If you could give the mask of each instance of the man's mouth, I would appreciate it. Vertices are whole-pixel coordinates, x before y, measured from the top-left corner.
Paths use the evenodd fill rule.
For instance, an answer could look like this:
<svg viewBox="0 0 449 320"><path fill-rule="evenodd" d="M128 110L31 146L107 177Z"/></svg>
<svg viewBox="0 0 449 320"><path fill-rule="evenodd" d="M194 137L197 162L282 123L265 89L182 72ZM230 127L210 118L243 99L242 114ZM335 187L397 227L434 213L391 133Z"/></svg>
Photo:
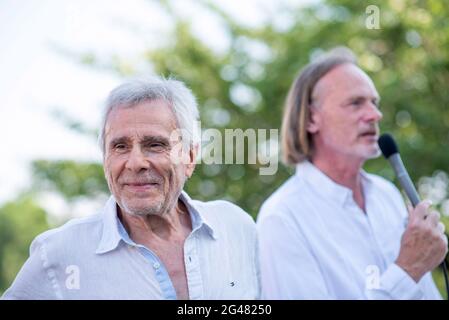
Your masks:
<svg viewBox="0 0 449 320"><path fill-rule="evenodd" d="M378 133L375 131L367 131L362 133L358 136L365 137L376 139L378 138Z"/></svg>
<svg viewBox="0 0 449 320"><path fill-rule="evenodd" d="M125 183L124 186L132 190L137 191L145 191L159 186L159 183L155 182L132 182L130 183Z"/></svg>

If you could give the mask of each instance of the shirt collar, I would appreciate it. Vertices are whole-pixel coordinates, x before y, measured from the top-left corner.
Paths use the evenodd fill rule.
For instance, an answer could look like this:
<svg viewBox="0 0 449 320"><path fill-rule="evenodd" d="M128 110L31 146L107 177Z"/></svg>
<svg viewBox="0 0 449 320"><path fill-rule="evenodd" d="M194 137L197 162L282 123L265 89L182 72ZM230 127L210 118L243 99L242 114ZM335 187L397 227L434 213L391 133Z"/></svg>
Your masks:
<svg viewBox="0 0 449 320"><path fill-rule="evenodd" d="M217 233L212 224L207 219L202 211L202 207L193 201L188 194L184 191L181 192L180 198L186 206L190 215L192 224L192 232L193 232L203 227L207 232L214 240L218 239Z"/></svg>
<svg viewBox="0 0 449 320"><path fill-rule="evenodd" d="M99 244L95 253L100 254L105 253L112 250L116 248L122 238L119 231L120 230L119 225L120 221L117 214L117 206L115 198L112 195L108 200L103 210L103 224L102 235Z"/></svg>
<svg viewBox="0 0 449 320"><path fill-rule="evenodd" d="M115 199L112 195L108 200L103 210L103 226L102 235L96 251L97 254L102 254L114 250L119 244L121 240L128 244L132 245L136 245L132 239L131 240L117 215L117 204ZM217 238L217 233L209 222L205 218L201 211L184 190L180 193L180 198L186 206L190 216L192 225L192 233L199 229L204 228L211 237L216 240Z"/></svg>
<svg viewBox="0 0 449 320"><path fill-rule="evenodd" d="M335 182L309 161L306 160L296 165L296 171L295 175L302 180L304 180L313 187L316 192L323 194L327 197L336 201L340 204L343 205L345 201L353 196L352 190ZM363 170L360 171L362 179L362 185L363 191L366 195L372 182L368 174Z"/></svg>

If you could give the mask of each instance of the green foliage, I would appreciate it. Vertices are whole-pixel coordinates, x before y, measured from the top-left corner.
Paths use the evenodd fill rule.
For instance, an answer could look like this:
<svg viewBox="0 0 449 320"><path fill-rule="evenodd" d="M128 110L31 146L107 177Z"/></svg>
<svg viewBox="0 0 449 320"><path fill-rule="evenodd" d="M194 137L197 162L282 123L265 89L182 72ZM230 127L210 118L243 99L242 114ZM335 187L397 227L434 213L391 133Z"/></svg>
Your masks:
<svg viewBox="0 0 449 320"><path fill-rule="evenodd" d="M18 198L16 201L7 203L0 208L0 294L11 284L20 268L23 264L28 256L29 248L31 241L40 233L48 229L48 225L46 219L46 212L36 204L30 196L25 195Z"/></svg>
<svg viewBox="0 0 449 320"><path fill-rule="evenodd" d="M37 191L45 190L59 192L67 201L72 201L82 196L94 197L100 194L108 192L107 184L104 175L102 165L97 163L81 163L68 160L53 161L41 160L37 160L32 163L33 183L33 189Z"/></svg>

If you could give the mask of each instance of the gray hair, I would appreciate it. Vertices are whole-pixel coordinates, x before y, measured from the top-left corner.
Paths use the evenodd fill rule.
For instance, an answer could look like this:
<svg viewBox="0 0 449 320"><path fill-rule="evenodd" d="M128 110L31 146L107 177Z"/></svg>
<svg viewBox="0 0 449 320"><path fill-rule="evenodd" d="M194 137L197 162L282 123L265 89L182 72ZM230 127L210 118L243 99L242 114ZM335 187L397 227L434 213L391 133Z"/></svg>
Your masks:
<svg viewBox="0 0 449 320"><path fill-rule="evenodd" d="M161 99L167 102L171 107L176 119L178 127L181 131L182 139L185 146L191 146L197 144L199 139L195 132L196 121L199 121L199 113L196 99L191 90L181 81L170 78L166 79L162 77L152 76L153 77L136 78L120 85L111 91L106 101L102 119L102 126L100 131L98 140L104 156L105 152L105 129L108 117L112 110L119 108L126 108L133 107L142 102Z"/></svg>
<svg viewBox="0 0 449 320"><path fill-rule="evenodd" d="M351 50L345 47L336 47L318 58L304 67L294 81L289 91L285 105L281 131L282 149L283 161L288 165L294 165L309 158L314 151L311 136L307 131L307 127L310 119L310 108L313 102L312 96L314 88L318 81L331 70L340 65L348 63L357 65L357 61L355 56Z"/></svg>

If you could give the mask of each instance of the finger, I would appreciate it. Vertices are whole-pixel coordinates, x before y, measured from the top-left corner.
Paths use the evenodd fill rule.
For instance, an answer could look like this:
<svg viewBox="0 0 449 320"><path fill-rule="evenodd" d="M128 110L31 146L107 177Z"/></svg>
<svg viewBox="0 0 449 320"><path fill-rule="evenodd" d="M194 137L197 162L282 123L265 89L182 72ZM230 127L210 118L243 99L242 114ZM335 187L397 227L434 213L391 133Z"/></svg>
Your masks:
<svg viewBox="0 0 449 320"><path fill-rule="evenodd" d="M445 233L445 229L446 229L445 225L441 222L439 222L437 227L439 232L444 235Z"/></svg>
<svg viewBox="0 0 449 320"><path fill-rule="evenodd" d="M428 214L429 206L430 208L431 204L430 200L425 200L421 202L415 207L415 208L410 211L409 212L409 218L411 221L414 220L424 220L426 215Z"/></svg>
<svg viewBox="0 0 449 320"><path fill-rule="evenodd" d="M430 211L426 218L426 222L432 226L433 227L437 227L440 221L440 215L438 211L432 210L434 211Z"/></svg>
<svg viewBox="0 0 449 320"><path fill-rule="evenodd" d="M446 234L442 234L443 241L445 242L447 248L448 244L448 236L447 238Z"/></svg>

